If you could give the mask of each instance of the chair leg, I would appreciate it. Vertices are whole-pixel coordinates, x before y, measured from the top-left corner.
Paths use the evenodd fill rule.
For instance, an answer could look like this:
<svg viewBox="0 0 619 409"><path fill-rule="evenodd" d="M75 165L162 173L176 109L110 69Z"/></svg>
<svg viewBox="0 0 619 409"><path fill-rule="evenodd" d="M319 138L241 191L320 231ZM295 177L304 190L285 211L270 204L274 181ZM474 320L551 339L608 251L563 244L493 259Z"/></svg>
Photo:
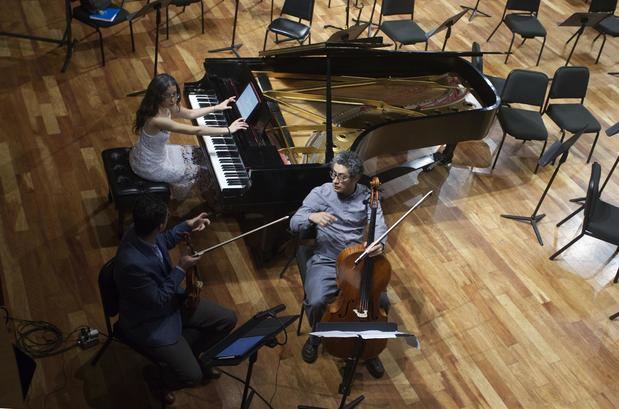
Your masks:
<svg viewBox="0 0 619 409"><path fill-rule="evenodd" d="M97 32L99 37L100 51L102 59L102 66L105 66L105 57L103 43L102 34L100 30L100 29L97 28Z"/></svg>
<svg viewBox="0 0 619 409"><path fill-rule="evenodd" d="M544 37L540 51L536 64L536 66L538 66L541 59L542 54L544 49L546 40L546 36L544 36Z"/></svg>
<svg viewBox="0 0 619 409"><path fill-rule="evenodd" d="M263 46L263 51L265 51L266 47L267 38L269 30L267 29L265 33L264 41Z"/></svg>
<svg viewBox="0 0 619 409"><path fill-rule="evenodd" d="M617 272L613 280L613 283L615 283L619 282L619 269L618 267Z"/></svg>
<svg viewBox="0 0 619 409"><path fill-rule="evenodd" d="M618 316L619 318L619 312L618 312L614 314L609 317L610 320L613 320L617 318Z"/></svg>
<svg viewBox="0 0 619 409"><path fill-rule="evenodd" d="M596 59L595 64L598 64L603 49L606 41L606 36L604 33L603 38L602 44L601 46L598 55Z"/></svg>
<svg viewBox="0 0 619 409"><path fill-rule="evenodd" d="M492 169L494 169L497 162L506 136L506 132L503 132L503 135L494 161L492 167Z"/></svg>
<svg viewBox="0 0 619 409"><path fill-rule="evenodd" d="M539 166L539 161L543 155L545 151L545 149L547 145L547 139L546 139L543 146L537 162L536 165L534 172L534 174L536 174L538 170Z"/></svg>
<svg viewBox="0 0 619 409"><path fill-rule="evenodd" d="M428 49L428 41L426 41L425 44L425 51L429 50Z"/></svg>
<svg viewBox="0 0 619 409"><path fill-rule="evenodd" d="M557 227L559 227L574 216L584 209L584 205L581 205L580 207L575 210L566 217L556 224Z"/></svg>
<svg viewBox="0 0 619 409"><path fill-rule="evenodd" d="M201 24L202 34L206 33L205 32L204 15L204 4L203 0L201 0Z"/></svg>
<svg viewBox="0 0 619 409"><path fill-rule="evenodd" d="M589 163L592 156L594 150L599 137L599 131L598 131L595 136L594 141L593 143L590 151L586 162L587 164Z"/></svg>
<svg viewBox="0 0 619 409"><path fill-rule="evenodd" d="M169 7L170 6L166 7L166 40L169 39Z"/></svg>
<svg viewBox="0 0 619 409"><path fill-rule="evenodd" d="M584 231L577 236L577 237L572 240L567 244L559 250L554 253L554 254L550 256L550 260L553 260L565 250L573 244L584 236Z"/></svg>
<svg viewBox="0 0 619 409"><path fill-rule="evenodd" d="M298 325L297 330L297 336L301 335L301 329L304 313L304 306L305 296L304 299L302 303L300 312Z"/></svg>
<svg viewBox="0 0 619 409"><path fill-rule="evenodd" d="M486 41L489 42L492 37L498 29L503 22L503 20L501 20L497 26L495 28L487 39Z"/></svg>
<svg viewBox="0 0 619 409"><path fill-rule="evenodd" d="M98 362L113 340L113 339L110 335L100 349L98 351L91 362L91 366L96 366Z"/></svg>
<svg viewBox="0 0 619 409"><path fill-rule="evenodd" d="M512 36L512 38L508 49L504 63L507 64L515 38L515 33L513 33Z"/></svg>
<svg viewBox="0 0 619 409"><path fill-rule="evenodd" d="M132 22L130 22L130 36L131 40L132 52L136 53L135 52L135 45L133 29Z"/></svg>

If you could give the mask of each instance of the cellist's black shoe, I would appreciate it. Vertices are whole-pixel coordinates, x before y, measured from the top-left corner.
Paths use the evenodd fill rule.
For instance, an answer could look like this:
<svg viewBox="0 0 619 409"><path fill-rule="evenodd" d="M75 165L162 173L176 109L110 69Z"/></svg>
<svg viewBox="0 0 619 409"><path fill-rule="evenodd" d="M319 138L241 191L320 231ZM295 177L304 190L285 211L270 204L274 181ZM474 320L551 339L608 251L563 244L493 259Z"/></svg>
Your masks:
<svg viewBox="0 0 619 409"><path fill-rule="evenodd" d="M366 367L368 371L374 378L378 379L383 377L385 372L383 365L381 361L378 357L374 357L374 358L367 359L365 362Z"/></svg>
<svg viewBox="0 0 619 409"><path fill-rule="evenodd" d="M319 338L314 336L310 335L306 341L302 349L302 357L304 361L311 364L317 360L318 352L318 348L320 343Z"/></svg>

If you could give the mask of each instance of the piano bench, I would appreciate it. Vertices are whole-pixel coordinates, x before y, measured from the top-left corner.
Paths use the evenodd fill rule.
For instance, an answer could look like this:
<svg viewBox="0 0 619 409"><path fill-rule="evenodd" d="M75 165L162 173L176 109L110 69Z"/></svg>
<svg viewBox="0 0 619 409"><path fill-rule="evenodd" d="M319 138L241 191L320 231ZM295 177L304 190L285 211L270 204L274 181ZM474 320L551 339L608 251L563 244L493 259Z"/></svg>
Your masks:
<svg viewBox="0 0 619 409"><path fill-rule="evenodd" d="M113 148L104 150L101 155L109 188L108 196L108 200L114 203L118 213L118 231L119 237L122 237L124 224L124 213L132 211L135 202L138 197L144 194L151 194L162 199L167 203L170 197L170 191L168 183L162 182L154 182L146 180L136 175L132 170L129 163L129 153L131 148L123 147L118 148Z"/></svg>

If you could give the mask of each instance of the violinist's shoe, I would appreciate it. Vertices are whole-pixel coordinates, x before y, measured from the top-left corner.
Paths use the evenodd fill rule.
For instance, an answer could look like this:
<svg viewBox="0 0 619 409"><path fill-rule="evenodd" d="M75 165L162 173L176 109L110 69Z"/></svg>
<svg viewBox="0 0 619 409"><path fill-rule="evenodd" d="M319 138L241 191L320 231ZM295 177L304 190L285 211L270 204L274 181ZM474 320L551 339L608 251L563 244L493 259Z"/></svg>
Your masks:
<svg viewBox="0 0 619 409"><path fill-rule="evenodd" d="M320 344L320 338L310 335L307 339L302 349L302 357L304 361L311 364L317 360L318 352L318 348Z"/></svg>
<svg viewBox="0 0 619 409"><path fill-rule="evenodd" d="M385 372L383 365L381 361L378 357L373 357L375 358L370 358L365 361L366 368L367 368L369 373L375 378L377 379L382 378Z"/></svg>

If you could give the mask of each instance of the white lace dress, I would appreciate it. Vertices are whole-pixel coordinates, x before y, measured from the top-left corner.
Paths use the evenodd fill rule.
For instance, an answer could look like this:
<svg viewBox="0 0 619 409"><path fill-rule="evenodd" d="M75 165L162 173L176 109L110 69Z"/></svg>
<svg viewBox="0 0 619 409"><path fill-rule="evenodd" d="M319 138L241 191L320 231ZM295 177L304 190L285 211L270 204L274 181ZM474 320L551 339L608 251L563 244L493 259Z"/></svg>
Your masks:
<svg viewBox="0 0 619 409"><path fill-rule="evenodd" d="M170 183L172 198L176 200L182 200L188 197L198 181L201 171L200 161L201 151L197 146L167 144L170 135L169 131L161 131L154 135L150 135L141 129L138 142L130 152L130 164L133 171L139 176L148 180Z"/></svg>

